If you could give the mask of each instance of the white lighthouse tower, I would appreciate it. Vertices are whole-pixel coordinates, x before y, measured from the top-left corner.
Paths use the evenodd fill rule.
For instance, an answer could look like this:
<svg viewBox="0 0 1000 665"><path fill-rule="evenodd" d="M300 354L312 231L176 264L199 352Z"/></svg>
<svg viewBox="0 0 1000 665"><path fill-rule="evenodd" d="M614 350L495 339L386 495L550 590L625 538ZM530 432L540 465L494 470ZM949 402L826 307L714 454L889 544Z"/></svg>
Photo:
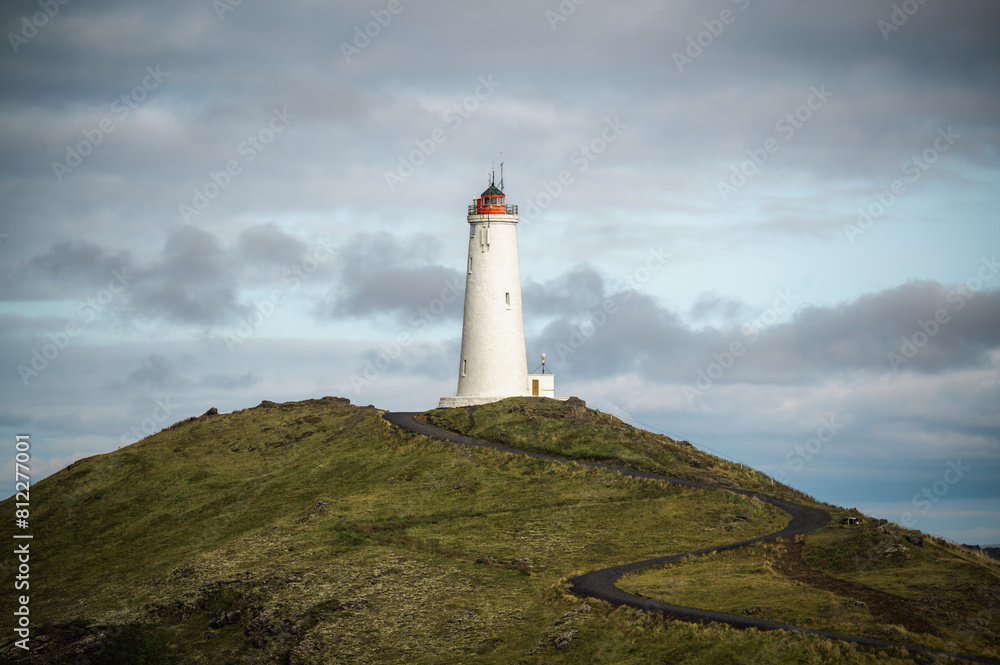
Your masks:
<svg viewBox="0 0 1000 665"><path fill-rule="evenodd" d="M485 404L509 397L530 395L554 397L554 374L528 374L522 308L516 227L519 220L517 206L505 204L501 163L501 183L498 189L493 175L490 179L490 187L468 207L469 245L462 340L457 393L455 397L441 397L439 408Z"/></svg>

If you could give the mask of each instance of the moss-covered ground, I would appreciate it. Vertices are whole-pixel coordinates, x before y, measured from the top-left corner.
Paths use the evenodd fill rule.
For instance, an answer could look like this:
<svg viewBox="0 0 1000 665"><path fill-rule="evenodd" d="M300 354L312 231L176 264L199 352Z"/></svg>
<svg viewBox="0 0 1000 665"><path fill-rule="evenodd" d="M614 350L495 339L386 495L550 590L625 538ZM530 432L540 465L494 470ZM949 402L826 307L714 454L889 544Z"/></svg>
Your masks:
<svg viewBox="0 0 1000 665"><path fill-rule="evenodd" d="M757 544L740 550L688 558L625 576L618 586L632 593L674 604L772 620L842 634L857 635L933 649L1000 659L1000 567L993 561L943 541L921 536L877 520L858 526L831 525L802 539L803 562L812 570L830 579L804 581L787 575L793 543L785 542ZM918 630L906 625L910 622L926 624Z"/></svg>
<svg viewBox="0 0 1000 665"><path fill-rule="evenodd" d="M635 427L610 414L586 408L581 401L571 398L569 402L532 398L509 398L495 403L462 409L435 409L426 414L427 420L439 427L471 437L502 443L516 448L560 457L598 462L628 467L679 479L764 492L775 497L818 506L813 499L747 466L713 456L695 448L692 444Z"/></svg>
<svg viewBox="0 0 1000 665"><path fill-rule="evenodd" d="M567 579L586 570L760 536L782 528L789 517L764 503L723 491L682 487L572 464L547 462L437 441L402 431L383 421L377 409L351 406L345 399L325 398L191 419L119 451L79 461L32 487L32 652L23 655L5 635L0 660L39 663L718 663L854 663L913 662L912 657L855 647L809 636L691 625L575 597L567 593ZM517 401L471 413L475 427L501 427L490 437L518 447L549 446L556 455L631 464L657 472L765 489L770 480L579 406ZM437 421L471 422L465 409L431 414ZM786 620L808 619L811 606L785 611ZM13 599L7 594L0 609L11 617ZM706 566L740 553L705 558Z"/></svg>

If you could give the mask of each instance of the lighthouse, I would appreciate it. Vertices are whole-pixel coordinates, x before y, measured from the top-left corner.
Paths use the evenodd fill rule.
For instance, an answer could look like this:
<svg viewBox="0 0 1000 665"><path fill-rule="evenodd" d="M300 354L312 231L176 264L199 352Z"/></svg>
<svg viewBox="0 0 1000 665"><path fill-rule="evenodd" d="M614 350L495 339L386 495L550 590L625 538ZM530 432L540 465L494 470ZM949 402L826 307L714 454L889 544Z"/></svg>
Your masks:
<svg viewBox="0 0 1000 665"><path fill-rule="evenodd" d="M554 396L554 374L528 374L522 308L517 238L518 206L506 204L501 165L500 188L495 184L495 176L491 174L489 186L468 208L469 243L462 337L456 397L441 397L438 408L485 404L514 396Z"/></svg>

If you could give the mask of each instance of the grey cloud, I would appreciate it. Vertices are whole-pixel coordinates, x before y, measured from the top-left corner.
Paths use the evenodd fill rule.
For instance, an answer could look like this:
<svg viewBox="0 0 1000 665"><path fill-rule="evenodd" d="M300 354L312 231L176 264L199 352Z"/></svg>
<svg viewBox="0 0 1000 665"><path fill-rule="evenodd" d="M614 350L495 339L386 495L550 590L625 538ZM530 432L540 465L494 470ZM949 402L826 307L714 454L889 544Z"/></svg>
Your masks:
<svg viewBox="0 0 1000 665"><path fill-rule="evenodd" d="M733 344L740 343L742 352L719 382L790 383L818 381L832 374L859 370L882 374L912 371L934 373L989 366L988 354L1000 348L1000 290L974 292L930 282L913 282L834 307L801 306L790 321L771 324L767 315L754 331L743 325L692 329L650 297L635 291L608 293L593 272L583 270L570 275L586 275L591 286L586 297L567 307L549 309L556 316L532 341L533 346L547 349L554 364L561 364L570 373L585 377L611 377L631 370L651 379L691 383ZM725 301L722 306L733 314L750 311L734 301ZM551 289L557 294L552 303L560 304L560 284L571 277L556 279ZM715 306L714 297L705 295L699 302ZM612 313L602 312L606 301L613 302ZM895 353L901 360L892 364L889 353ZM912 350L903 341L904 336L913 345ZM539 290L547 293L549 284ZM935 322L936 315L946 323Z"/></svg>
<svg viewBox="0 0 1000 665"><path fill-rule="evenodd" d="M130 251L107 249L86 241L57 240L42 252L9 264L0 284L4 297L9 300L82 299L94 296L111 282L129 304L125 309L119 301L114 307L125 316L204 325L217 322L240 306L240 290L247 288L281 286L284 275L316 254L315 248L287 233L272 222L247 227L238 235L232 247L226 247L216 235L193 226L178 227L169 233L160 251L150 259L139 261ZM314 272L328 276L335 267L317 259ZM321 258L328 256L330 244L325 244Z"/></svg>
<svg viewBox="0 0 1000 665"><path fill-rule="evenodd" d="M380 237L360 234L344 244L339 258L343 266L339 283L317 307L317 314L328 317L375 317L389 315L403 322L424 310L430 314L422 316L426 321L443 317L451 319L461 316L465 277L461 271L430 262L438 252L437 240L425 235L406 238Z"/></svg>
<svg viewBox="0 0 1000 665"><path fill-rule="evenodd" d="M533 280L526 280L522 286L522 298L526 316L534 315L548 317L559 315L573 316L583 310L601 307L605 294L604 279L598 271L588 266L578 266L569 272L545 282L537 282Z"/></svg>
<svg viewBox="0 0 1000 665"><path fill-rule="evenodd" d="M730 325L746 320L750 314L750 310L745 304L731 298L724 297L714 293L702 293L692 307L690 313L691 317L696 320L719 319Z"/></svg>
<svg viewBox="0 0 1000 665"><path fill-rule="evenodd" d="M61 241L52 245L48 252L43 255L34 257L29 262L30 267L40 273L71 282L83 279L94 283L105 280L112 270L128 266L132 262L128 252L120 251L113 254L90 243L74 243L67 241Z"/></svg>
<svg viewBox="0 0 1000 665"><path fill-rule="evenodd" d="M179 229L169 237L158 261L148 268L139 272L130 300L134 310L144 317L174 321L180 323L205 325L219 322L238 308L238 296L237 285L225 251L216 237L195 227L188 226Z"/></svg>
<svg viewBox="0 0 1000 665"><path fill-rule="evenodd" d="M105 287L114 277L114 272L127 271L134 266L131 253L123 250L109 250L89 242L61 240L54 243L43 253L8 264L0 281L3 297L10 300L39 300L76 298L92 295L95 290Z"/></svg>
<svg viewBox="0 0 1000 665"><path fill-rule="evenodd" d="M240 261L264 264L273 264L283 268L296 264L301 260L306 248L305 243L285 233L275 223L268 223L247 228L241 233L237 242L236 251Z"/></svg>
<svg viewBox="0 0 1000 665"><path fill-rule="evenodd" d="M988 352L1000 346L1000 291L986 291L976 294L958 287L946 286L931 282L912 282L888 291L868 295L840 307L807 307L798 312L793 322L779 325L761 335L759 346L763 357L787 357L801 367L830 372L852 369L865 369L877 372L892 371L890 352L904 360L897 369L935 373L982 365ZM915 354L911 361L904 337L909 341ZM753 369L760 371L762 363L753 363ZM938 311L944 324L934 320Z"/></svg>
<svg viewBox="0 0 1000 665"><path fill-rule="evenodd" d="M179 388L184 383L179 378L172 362L160 354L150 354L140 360L139 367L130 372L123 383L123 387L138 388Z"/></svg>
<svg viewBox="0 0 1000 665"><path fill-rule="evenodd" d="M202 377L200 382L202 386L227 391L239 390L253 387L262 383L263 377L250 370L239 375L210 375Z"/></svg>

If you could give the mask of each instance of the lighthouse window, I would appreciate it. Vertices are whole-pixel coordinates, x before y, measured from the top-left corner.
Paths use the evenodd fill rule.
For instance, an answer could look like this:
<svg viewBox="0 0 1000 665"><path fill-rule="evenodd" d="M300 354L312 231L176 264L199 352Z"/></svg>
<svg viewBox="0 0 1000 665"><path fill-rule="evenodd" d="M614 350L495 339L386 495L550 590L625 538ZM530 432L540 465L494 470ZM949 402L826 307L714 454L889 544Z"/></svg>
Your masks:
<svg viewBox="0 0 1000 665"><path fill-rule="evenodd" d="M510 294L509 292L505 294L505 298L506 304L507 309L510 309L511 305L510 298Z"/></svg>
<svg viewBox="0 0 1000 665"><path fill-rule="evenodd" d="M463 377L466 376L467 364L467 360L463 359L462 364L462 369L461 373Z"/></svg>
<svg viewBox="0 0 1000 665"><path fill-rule="evenodd" d="M471 256L470 255L468 262L468 274L472 274L472 266L473 260Z"/></svg>

